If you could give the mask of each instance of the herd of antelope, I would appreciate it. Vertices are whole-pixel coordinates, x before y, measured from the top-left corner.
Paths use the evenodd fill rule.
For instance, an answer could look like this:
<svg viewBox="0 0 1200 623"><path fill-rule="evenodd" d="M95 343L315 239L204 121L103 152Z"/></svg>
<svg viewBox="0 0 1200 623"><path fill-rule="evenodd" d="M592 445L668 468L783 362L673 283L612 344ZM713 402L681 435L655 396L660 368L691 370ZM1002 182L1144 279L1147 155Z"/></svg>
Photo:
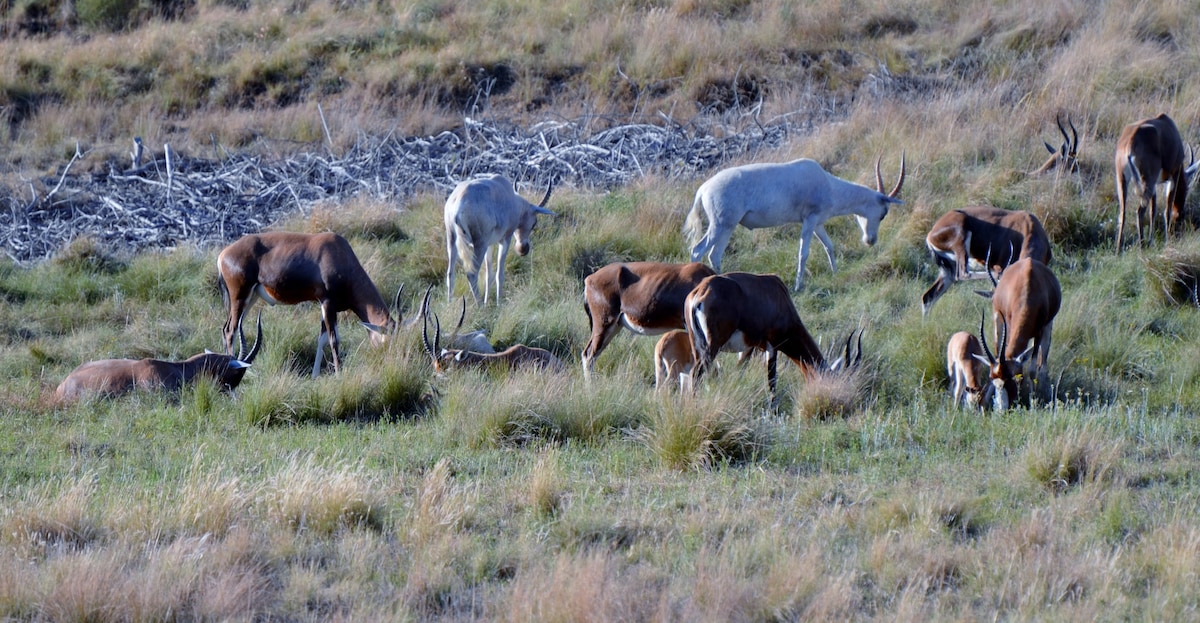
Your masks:
<svg viewBox="0 0 1200 623"><path fill-rule="evenodd" d="M858 222L865 245L873 245L890 206L898 204L907 173L903 153L897 183L885 193L879 160L875 161L875 189L830 175L814 160L742 165L722 170L699 186L683 230L692 241L691 263L625 262L606 265L584 278L583 300L591 334L581 356L585 379L594 373L594 362L623 327L639 335L662 335L654 351L655 384L661 390L676 384L690 392L721 351L738 352L740 362L761 351L766 362L770 405L776 406L776 363L779 352L794 362L807 379L824 372L839 373L856 368L862 359L862 331L850 332L840 353L825 355L803 324L786 283L776 274L720 273L722 257L737 224L752 229L799 223L801 230L793 291L801 292L812 235L822 243L832 271L837 270L832 243L823 226L830 217L853 215ZM258 298L272 305L316 301L321 312L313 377L320 375L327 345L335 374L341 369L337 314L351 310L368 330L373 343L385 343L401 324L400 290L390 308L344 238L334 233L269 232L244 236L222 250L217 259L218 282L227 316L222 333L226 355L206 352L181 362L124 359L93 361L76 368L56 389L60 400L87 395L112 396L135 390L176 389L202 375L233 391L262 348L262 321L259 315L255 345L247 352L242 323ZM986 311L981 316L978 335L962 330L949 337L946 368L956 406L1005 408L1048 387L1048 363L1053 321L1062 304L1061 287L1051 268L1051 244L1038 218L1029 212L973 205L949 211L934 223L925 240L939 275L920 301L923 316L956 280L990 277L993 290L976 292L992 300L994 354L985 335ZM456 265L461 263L476 305L501 302L507 253L514 242L518 254L527 255L538 215L556 215L546 207L554 187L552 183L537 206L522 198L508 179L494 174L461 182L444 205L447 299L453 298ZM1116 250L1122 252L1128 187L1138 189L1136 220L1139 245L1154 235L1158 183L1170 185L1162 222L1167 236L1182 218L1188 183L1200 165L1186 161L1183 140L1171 118L1163 115L1129 124L1120 135L1114 156L1119 207ZM441 320L433 316L434 336L429 338L431 285L421 303L422 344L437 374L464 367L538 368L559 373L567 366L549 351L518 344L496 353L482 332L460 333L466 310L466 298L456 327L442 349ZM1032 175L1056 169L1077 171L1078 132L1070 119L1056 122L1064 141ZM482 298L477 281L481 266L485 272Z"/></svg>

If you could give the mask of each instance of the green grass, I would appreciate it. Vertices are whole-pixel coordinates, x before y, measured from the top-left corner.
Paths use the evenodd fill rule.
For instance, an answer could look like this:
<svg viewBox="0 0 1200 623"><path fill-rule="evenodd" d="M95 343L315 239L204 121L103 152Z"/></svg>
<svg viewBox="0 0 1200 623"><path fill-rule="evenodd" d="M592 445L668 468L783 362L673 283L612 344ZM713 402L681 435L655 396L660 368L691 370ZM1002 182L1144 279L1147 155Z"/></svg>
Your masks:
<svg viewBox="0 0 1200 623"><path fill-rule="evenodd" d="M780 409L768 413L764 365L724 360L692 396L655 392L650 358L655 342L623 331L598 360L594 380L585 384L577 359L589 335L580 299L583 276L612 260L686 260L681 224L699 180L651 176L605 194L558 187L526 258L511 258L503 307L468 307L465 328L484 328L498 348L520 342L549 349L569 364L563 374L464 372L435 376L411 324L378 349L351 316L341 319L344 370L310 379L319 319L315 305L264 308L264 349L234 396L205 381L174 393L57 405L52 389L77 364L105 357L183 357L222 346L213 248L186 247L135 256L80 238L37 267L0 266L0 619L25 620L295 619L464 620L1131 620L1188 620L1200 605L1200 419L1200 316L1195 308L1198 233L1114 255L1113 144L1124 123L1165 110L1196 143L1195 46L1200 40L1191 4L1084 5L765 1L301 3L199 1L178 16L156 15L139 1L114 28L95 13L65 17L50 0L0 8L0 132L6 177L27 180L68 159L79 139L95 162L124 151L133 132L154 144L261 148L255 135L298 139L297 150L325 141L314 106L321 101L337 146L362 130L436 131L460 118L471 71L510 67L517 82L490 102L489 114L520 120L597 111L627 121L712 110L736 75L765 88L762 118L837 101L839 119L746 160L813 158L841 177L869 184L877 155L888 178L904 150L910 176L874 247L864 247L852 219L829 221L840 270L832 274L819 249L810 256L807 290L792 299L824 351L862 327L867 364L857 378L805 381L795 366L780 362ZM929 224L946 209L980 203L1034 211L1049 231L1063 296L1050 362L1055 401L1005 413L957 411L946 393L944 341L957 330L975 330L988 304L960 282L923 318L918 299L937 274L922 245ZM406 320L432 283L434 310L444 321L455 313L465 284L447 301L440 195L322 205L278 228L343 233L387 298L403 283ZM794 276L798 226L734 233L725 268ZM1082 174L1031 178L1058 112L1070 113L1080 131ZM29 32L38 7L48 8L49 33Z"/></svg>

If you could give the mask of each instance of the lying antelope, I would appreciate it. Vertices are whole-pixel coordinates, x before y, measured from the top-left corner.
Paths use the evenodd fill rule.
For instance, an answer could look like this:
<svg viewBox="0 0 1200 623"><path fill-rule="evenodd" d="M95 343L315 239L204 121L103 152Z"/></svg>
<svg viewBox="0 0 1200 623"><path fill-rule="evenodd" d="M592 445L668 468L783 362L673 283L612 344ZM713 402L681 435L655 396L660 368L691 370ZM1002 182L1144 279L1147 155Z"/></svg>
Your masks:
<svg viewBox="0 0 1200 623"><path fill-rule="evenodd" d="M696 363L691 374L692 384L696 384L721 350L745 353L757 348L767 353L767 377L771 409L776 406L777 353L781 352L797 365L808 379L821 370L835 370L855 367L861 359L861 333L857 356L850 355L850 339L846 340L846 355L828 367L818 345L804 326L783 281L776 275L733 272L707 277L689 294L685 302L685 316L688 334L692 337Z"/></svg>
<svg viewBox="0 0 1200 623"><path fill-rule="evenodd" d="M510 245L515 242L518 255L525 256L530 252L530 236L536 225L538 213L552 216L556 214L545 208L553 189L553 183L549 185L541 202L535 206L517 194L509 180L499 175L490 175L459 183L448 198L444 208L444 219L448 265L446 276L448 300L453 296L456 260L463 265L471 292L477 305L480 301L477 281L480 267L484 269L483 304L487 303L492 273L495 281L495 303L499 303L504 281L505 264ZM494 270L489 265L488 252L492 246L497 246Z"/></svg>
<svg viewBox="0 0 1200 623"><path fill-rule="evenodd" d="M887 214L889 205L902 203L899 197L905 177L905 160L902 153L900 177L891 192L885 195L878 160L875 167L877 190L844 180L827 172L814 160L801 159L785 163L764 163L745 165L722 170L702 184L697 191L692 208L686 219L684 232L692 242L691 261L698 262L706 253L715 272L720 272L723 255L737 223L751 229L780 226L790 223L802 223L794 290L802 291L804 271L814 232L825 249L832 271L837 272L832 243L824 228L825 221L836 216L854 215L862 232L864 245L875 245L880 223ZM707 232L700 238L702 209L708 221Z"/></svg>
<svg viewBox="0 0 1200 623"><path fill-rule="evenodd" d="M488 339L485 330L475 330L463 333L457 330L449 339L447 346L453 349L466 350L477 353L490 354L496 352L493 346ZM423 324L429 313L429 306L430 294L434 286L430 285L426 292L417 319ZM465 318L466 308L465 297L462 297L462 305L458 325L460 328Z"/></svg>
<svg viewBox="0 0 1200 623"><path fill-rule="evenodd" d="M656 344L654 353L655 385L659 391L663 391L673 383L678 382L682 391L689 391L691 374L695 364L695 356L691 338L686 331L677 329L664 334Z"/></svg>
<svg viewBox="0 0 1200 623"><path fill-rule="evenodd" d="M222 250L218 257L219 286L228 317L224 327L225 350L231 354L234 335L238 335L243 346L242 319L259 297L269 304L292 305L315 300L321 305L321 322L312 377L319 376L325 344L329 344L335 372L340 369L339 338L337 327L337 313L351 310L369 331L372 343L383 343L398 324L401 287L397 293L395 303L397 320L393 320L388 307L346 240L335 233L310 234L286 232L270 232L244 236Z"/></svg>
<svg viewBox="0 0 1200 623"><path fill-rule="evenodd" d="M199 377L210 377L228 392L236 389L259 352L262 341L261 315L257 324L257 336L253 347L243 356L243 347L236 357L207 351L180 362L173 362L154 359L111 359L88 362L76 368L58 386L55 392L59 401L74 400L89 395L113 397L137 390L146 391L160 390L175 391Z"/></svg>
<svg viewBox="0 0 1200 623"><path fill-rule="evenodd" d="M1151 238L1157 213L1157 186L1161 183L1168 184L1168 208L1164 212L1164 236L1169 237L1172 223L1178 223L1184 212L1189 182L1200 165L1194 161L1185 165L1185 152L1181 136L1173 120L1164 113L1154 118L1146 119L1125 126L1118 139L1115 155L1116 191L1119 203L1118 228L1116 244L1118 255L1122 250L1128 186L1133 183L1140 187L1136 217L1139 246L1143 243L1143 222L1147 204L1150 212L1149 226Z"/></svg>
<svg viewBox="0 0 1200 623"><path fill-rule="evenodd" d="M1071 136L1068 136L1066 129L1062 125L1060 118L1056 115L1056 124L1063 137L1063 142L1059 149L1055 149L1049 142L1043 141L1044 146L1050 154L1049 158L1037 169L1028 173L1032 175L1038 175L1060 167L1069 173L1076 173L1079 169L1079 164L1077 159L1078 143L1078 133L1069 116L1066 118L1071 131Z"/></svg>
<svg viewBox="0 0 1200 623"><path fill-rule="evenodd" d="M1048 265L1051 261L1051 247L1045 230L1036 216L1026 211L1013 211L987 206L970 206L947 212L935 222L926 238L927 247L940 272L933 285L922 295L922 314L927 314L934 304L956 280L970 278L970 260L986 264L985 269L1002 272L1006 266L1017 259L1029 257Z"/></svg>
<svg viewBox="0 0 1200 623"><path fill-rule="evenodd" d="M1040 388L1045 389L1048 381L1048 361L1051 344L1053 321L1061 306L1061 286L1052 271L1040 261L1026 257L1010 265L996 283L994 292L977 292L992 300L995 338L1000 357L993 356L988 346L981 321L980 334L991 381L995 389L993 400L996 409L1003 410L1015 401L1017 396L1017 379L1033 356L1033 374ZM1016 358L1010 355L1020 351Z"/></svg>
<svg viewBox="0 0 1200 623"><path fill-rule="evenodd" d="M966 405L970 409L980 409L987 401L992 387L988 379L988 371L984 364L988 362L983 358L984 352L978 338L966 331L959 331L952 335L947 345L947 372L951 382L955 407Z"/></svg>
<svg viewBox="0 0 1200 623"><path fill-rule="evenodd" d="M430 358L436 374L444 374L448 369L465 368L474 368L478 369L498 367L512 370L523 369L548 370L555 373L565 371L566 365L551 352L544 349L517 344L497 353L479 353L457 349L444 349L440 347L440 321L434 313L435 329L434 341L430 343L428 333L428 318L423 318L422 339L423 347Z"/></svg>
<svg viewBox="0 0 1200 623"><path fill-rule="evenodd" d="M623 326L638 335L658 335L674 329L685 328L684 301L693 288L705 278L715 274L712 269L701 263L676 264L652 262L612 263L595 271L584 280L584 309L588 316L591 336L582 353L582 364L585 377L590 376L596 359Z"/></svg>

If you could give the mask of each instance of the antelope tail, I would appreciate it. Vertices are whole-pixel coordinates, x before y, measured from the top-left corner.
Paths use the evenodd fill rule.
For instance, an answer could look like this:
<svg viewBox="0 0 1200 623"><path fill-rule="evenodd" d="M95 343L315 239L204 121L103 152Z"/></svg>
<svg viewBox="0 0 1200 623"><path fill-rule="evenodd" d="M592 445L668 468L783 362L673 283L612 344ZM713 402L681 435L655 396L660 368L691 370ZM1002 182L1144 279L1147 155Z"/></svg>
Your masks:
<svg viewBox="0 0 1200 623"><path fill-rule="evenodd" d="M700 215L702 208L702 199L698 192L691 209L686 218L683 230L683 233L688 241L689 245L695 245L701 235L702 224Z"/></svg>
<svg viewBox="0 0 1200 623"><path fill-rule="evenodd" d="M473 272L477 271L479 267L474 265L475 246L470 238L467 230L456 221L454 225L455 240L455 244L460 264L469 272Z"/></svg>

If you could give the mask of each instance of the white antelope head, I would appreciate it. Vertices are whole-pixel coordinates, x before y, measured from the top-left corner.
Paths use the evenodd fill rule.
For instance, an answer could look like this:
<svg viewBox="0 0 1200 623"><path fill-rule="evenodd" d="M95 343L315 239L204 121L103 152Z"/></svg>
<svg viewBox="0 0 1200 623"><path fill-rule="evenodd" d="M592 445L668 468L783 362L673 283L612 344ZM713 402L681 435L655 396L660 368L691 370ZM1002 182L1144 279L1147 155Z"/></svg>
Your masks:
<svg viewBox="0 0 1200 623"><path fill-rule="evenodd" d="M243 319L258 297L272 305L279 304L292 305L314 300L320 304L321 318L313 376L319 375L325 344L330 346L335 373L340 369L339 338L337 327L337 313L352 311L370 332L372 343L383 343L400 323L399 303L402 287L397 293L394 305L396 320L346 240L335 233L310 234L287 232L269 232L244 236L222 250L218 257L219 286L228 317L223 329L226 352L231 353L235 333L244 348L245 338L241 328Z"/></svg>

